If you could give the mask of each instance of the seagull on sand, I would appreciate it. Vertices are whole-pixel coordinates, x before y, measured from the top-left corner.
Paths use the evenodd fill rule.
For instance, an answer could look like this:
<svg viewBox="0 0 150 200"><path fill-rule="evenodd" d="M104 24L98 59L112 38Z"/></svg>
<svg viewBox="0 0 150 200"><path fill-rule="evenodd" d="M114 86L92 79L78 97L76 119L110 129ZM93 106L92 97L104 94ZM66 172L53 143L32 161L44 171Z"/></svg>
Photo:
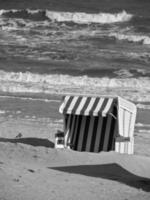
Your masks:
<svg viewBox="0 0 150 200"><path fill-rule="evenodd" d="M17 134L15 138L19 139L20 138L23 136L20 132L18 135Z"/></svg>

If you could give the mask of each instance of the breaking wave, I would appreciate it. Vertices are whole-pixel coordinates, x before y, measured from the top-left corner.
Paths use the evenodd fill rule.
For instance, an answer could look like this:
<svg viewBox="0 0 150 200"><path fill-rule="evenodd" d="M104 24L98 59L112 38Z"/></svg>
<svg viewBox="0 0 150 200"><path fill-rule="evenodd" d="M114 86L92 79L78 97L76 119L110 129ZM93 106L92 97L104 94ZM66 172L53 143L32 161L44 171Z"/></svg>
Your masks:
<svg viewBox="0 0 150 200"><path fill-rule="evenodd" d="M53 94L51 93L63 94L69 92L76 92L84 94L85 93L97 94L101 94L101 92L108 92L108 89L110 95L114 93L116 95L125 95L126 98L135 101L145 101L150 99L150 95L148 95L150 88L149 89L150 79L148 78L127 78L121 79L104 77L102 78L94 78L86 76L80 76L60 75L56 74L50 75L45 75L35 74L28 72L24 73L18 72L20 73L0 71L0 91L3 92L18 93L16 92L35 93L42 93Z"/></svg>
<svg viewBox="0 0 150 200"><path fill-rule="evenodd" d="M127 87L136 89L150 89L149 86L150 80L148 77L144 78L125 78L125 79L102 77L104 78L94 78L86 76L87 75L81 76L75 76L54 74L48 74L50 75L45 74L43 75L39 74L35 74L28 72L23 73L21 72L6 72L1 70L0 73L0 81L8 81L22 83L26 83L39 84L43 85L44 84L48 84L49 86L53 84L58 85L68 85L89 86L94 85L92 86L111 87Z"/></svg>
<svg viewBox="0 0 150 200"><path fill-rule="evenodd" d="M138 123L134 126L139 127L145 127L149 128L150 126L150 124L146 124Z"/></svg>
<svg viewBox="0 0 150 200"><path fill-rule="evenodd" d="M117 39L118 40L125 40L131 42L137 43L141 43L145 45L150 45L150 38L149 36L141 35L132 35L124 34L116 33L112 33L108 35L111 37L113 37Z"/></svg>
<svg viewBox="0 0 150 200"><path fill-rule="evenodd" d="M150 105L147 105L141 104L140 103L136 105L138 108L146 110L150 110Z"/></svg>
<svg viewBox="0 0 150 200"><path fill-rule="evenodd" d="M43 20L47 19L46 15L46 11L42 10L31 10L27 9L23 10L14 10L16 9L9 10L5 10L1 9L0 12L0 16L4 17L13 18L21 18L25 19L38 20Z"/></svg>
<svg viewBox="0 0 150 200"><path fill-rule="evenodd" d="M112 13L101 13L93 14L81 12L60 12L45 10L31 10L27 9L25 10L0 10L0 16L4 17L17 18L26 18L36 20L44 20L48 19L52 21L61 22L73 22L79 24L84 24L97 23L104 24L122 22L128 21L132 18L132 14L128 14L125 10L119 13L110 14Z"/></svg>
<svg viewBox="0 0 150 200"><path fill-rule="evenodd" d="M150 134L150 130L145 129L141 129L140 131L139 129L139 133L141 133ZM149 138L148 137L148 139L149 139Z"/></svg>
<svg viewBox="0 0 150 200"><path fill-rule="evenodd" d="M91 14L83 13L79 13L61 12L55 12L47 11L46 16L52 20L55 20L59 22L63 22L70 21L81 24L96 23L103 23L101 24L112 23L128 21L132 18L132 15L127 13L126 11L123 11L119 13L113 14L107 13Z"/></svg>

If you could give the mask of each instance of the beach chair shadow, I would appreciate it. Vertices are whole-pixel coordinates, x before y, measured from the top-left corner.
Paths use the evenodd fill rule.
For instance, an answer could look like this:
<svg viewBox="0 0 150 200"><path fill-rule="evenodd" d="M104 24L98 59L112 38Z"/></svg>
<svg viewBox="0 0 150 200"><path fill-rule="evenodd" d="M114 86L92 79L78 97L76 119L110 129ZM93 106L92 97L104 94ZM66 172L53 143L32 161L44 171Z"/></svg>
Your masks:
<svg viewBox="0 0 150 200"><path fill-rule="evenodd" d="M0 142L6 142L17 143L21 143L34 146L41 146L45 147L54 148L54 143L51 141L47 139L37 138L31 137L27 137L25 138L0 138Z"/></svg>
<svg viewBox="0 0 150 200"><path fill-rule="evenodd" d="M64 172L83 175L88 176L99 178L107 179L120 182L121 183L125 184L138 189L142 189L143 191L150 192L150 179L141 177L133 174L125 169L119 165L115 163L111 163L113 164L94 165L87 165L73 166L55 167L50 167L50 169L57 170Z"/></svg>

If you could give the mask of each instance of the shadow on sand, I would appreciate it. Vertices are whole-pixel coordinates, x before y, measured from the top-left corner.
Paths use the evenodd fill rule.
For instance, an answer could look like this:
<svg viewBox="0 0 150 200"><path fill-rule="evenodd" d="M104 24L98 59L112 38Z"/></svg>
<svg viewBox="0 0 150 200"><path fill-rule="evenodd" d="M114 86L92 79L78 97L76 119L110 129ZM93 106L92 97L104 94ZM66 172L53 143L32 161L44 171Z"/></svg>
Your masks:
<svg viewBox="0 0 150 200"><path fill-rule="evenodd" d="M50 169L57 170L69 173L79 174L83 175L88 176L99 178L107 179L117 181L124 184L134 187L138 189L141 189L147 192L150 192L150 179L141 177L133 174L128 171L119 165L115 163L111 163L113 164L94 165L87 165L73 166L55 167L47 167Z"/></svg>
<svg viewBox="0 0 150 200"><path fill-rule="evenodd" d="M54 143L47 139L36 138L28 137L26 138L14 138L16 139L10 138L0 138L0 142L6 142L17 143L21 143L30 145L35 146L41 146L45 147L54 148Z"/></svg>

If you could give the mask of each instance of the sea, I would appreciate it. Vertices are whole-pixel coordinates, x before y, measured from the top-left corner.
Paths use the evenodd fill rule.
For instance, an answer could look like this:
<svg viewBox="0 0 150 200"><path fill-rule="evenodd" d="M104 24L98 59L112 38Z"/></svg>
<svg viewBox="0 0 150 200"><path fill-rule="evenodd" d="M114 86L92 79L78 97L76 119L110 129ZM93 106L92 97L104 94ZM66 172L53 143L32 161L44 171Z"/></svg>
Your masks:
<svg viewBox="0 0 150 200"><path fill-rule="evenodd" d="M137 105L138 111L136 126L137 131L150 133L150 0L49 0L0 0L0 101L0 114L11 116L15 113L16 116L24 116L27 118L31 111L31 107L36 109L35 116L31 116L35 119L38 111L39 119L49 116L47 109L52 102L58 105L61 99L59 96L70 93L96 95L111 95L120 96L133 102ZM40 106L44 109L40 113L39 104L35 106L35 101L40 102ZM26 105L22 111L22 105Z"/></svg>

